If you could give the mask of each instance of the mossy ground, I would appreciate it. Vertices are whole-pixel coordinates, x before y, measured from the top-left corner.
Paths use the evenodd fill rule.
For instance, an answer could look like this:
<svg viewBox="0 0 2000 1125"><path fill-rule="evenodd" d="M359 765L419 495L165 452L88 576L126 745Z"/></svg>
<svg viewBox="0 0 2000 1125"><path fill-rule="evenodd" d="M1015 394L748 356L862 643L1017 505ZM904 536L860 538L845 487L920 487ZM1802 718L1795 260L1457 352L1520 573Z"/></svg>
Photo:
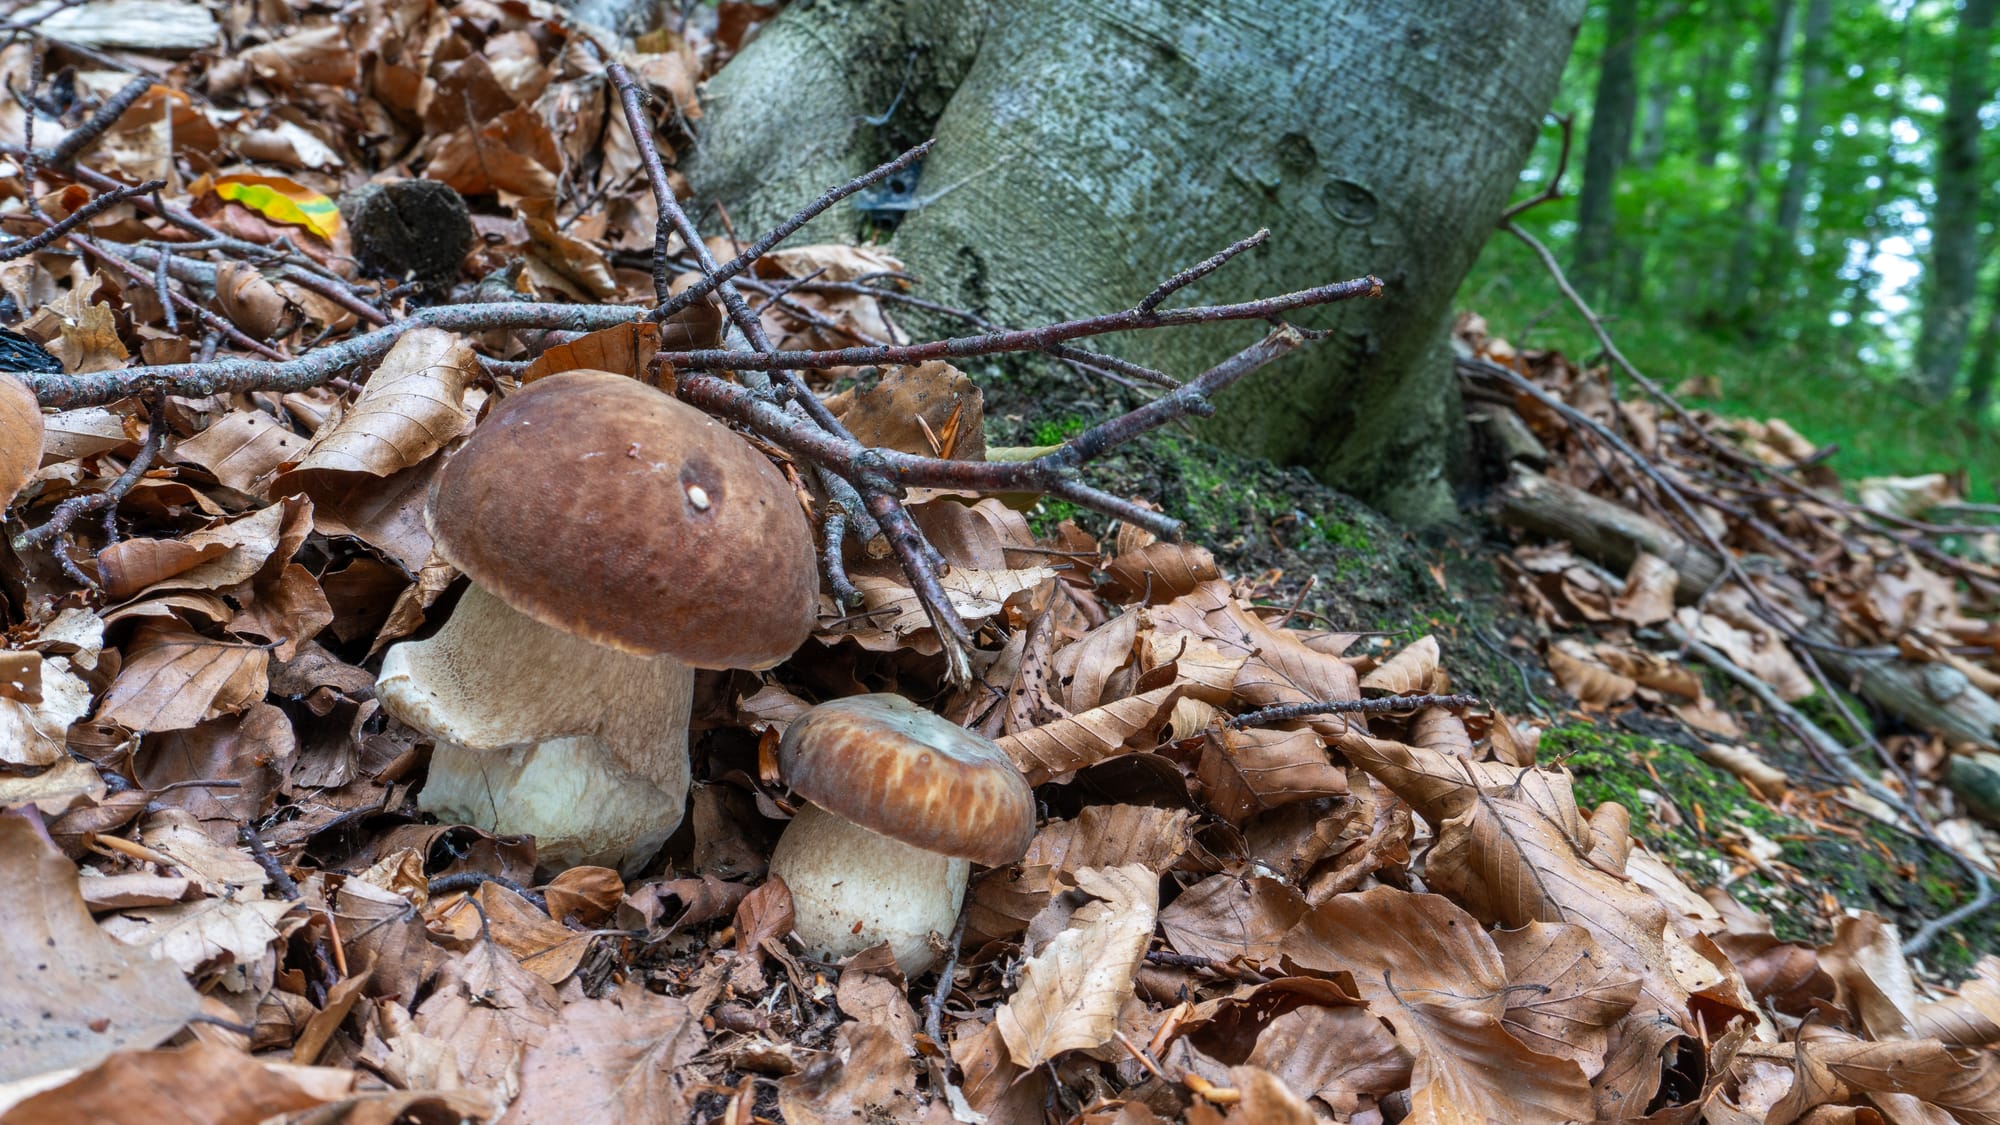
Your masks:
<svg viewBox="0 0 2000 1125"><path fill-rule="evenodd" d="M1874 911L1897 923L1904 934L1965 900L1964 876L1950 859L1896 829L1859 816L1838 824L1817 823L1779 811L1749 791L1732 774L1710 765L1676 743L1595 723L1577 720L1549 728L1541 738L1541 760L1562 764L1573 773L1578 804L1587 810L1609 800L1630 810L1633 834L1695 885L1723 883L1739 901L1769 918L1779 938L1816 945L1831 938L1830 912L1817 896L1830 896L1839 907ZM1948 979L1963 976L1981 954L2000 950L2000 933L1974 926L1936 941L1923 958L1926 971ZM1761 867L1744 860L1737 850L1753 838L1772 841L1782 849L1776 859Z"/></svg>

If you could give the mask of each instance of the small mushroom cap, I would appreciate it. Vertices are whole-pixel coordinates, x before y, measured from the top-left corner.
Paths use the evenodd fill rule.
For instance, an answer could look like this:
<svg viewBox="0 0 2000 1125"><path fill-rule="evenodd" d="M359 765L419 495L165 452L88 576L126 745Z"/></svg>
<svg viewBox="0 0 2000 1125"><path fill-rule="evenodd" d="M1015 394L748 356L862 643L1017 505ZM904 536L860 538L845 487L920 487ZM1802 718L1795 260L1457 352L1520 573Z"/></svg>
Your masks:
<svg viewBox="0 0 2000 1125"><path fill-rule="evenodd" d="M1034 795L1024 776L999 746L896 695L868 694L817 705L789 726L779 748L780 773L795 792L823 809L877 833L927 851L995 866L1016 862L1025 852L1035 833Z"/></svg>
<svg viewBox="0 0 2000 1125"><path fill-rule="evenodd" d="M600 371L573 371L532 382L497 407L435 477L426 511L439 554L519 612L553 627L624 652L668 656L695 667L765 668L788 657L809 635L817 605L818 576L809 527L789 485L771 463L732 431L699 410L627 377Z"/></svg>

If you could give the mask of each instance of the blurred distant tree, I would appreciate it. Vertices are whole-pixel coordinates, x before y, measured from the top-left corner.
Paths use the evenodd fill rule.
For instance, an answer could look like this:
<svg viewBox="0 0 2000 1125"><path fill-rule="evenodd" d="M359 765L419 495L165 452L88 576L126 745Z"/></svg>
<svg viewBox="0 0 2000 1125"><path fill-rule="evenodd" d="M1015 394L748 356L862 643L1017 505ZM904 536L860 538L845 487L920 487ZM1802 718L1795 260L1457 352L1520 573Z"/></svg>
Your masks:
<svg viewBox="0 0 2000 1125"><path fill-rule="evenodd" d="M1982 192L1979 152L1981 108L1994 97L1989 68L1996 0L1964 0L1955 32L1944 116L1938 134L1934 176L1936 200L1930 222L1931 246L1916 360L1916 375L1934 400L1950 397L1968 344L1977 284L1980 208Z"/></svg>
<svg viewBox="0 0 2000 1125"><path fill-rule="evenodd" d="M1761 45L1747 121L1742 138L1734 239L1724 286L1723 318L1740 323L1746 319L1759 246L1763 245L1765 206L1764 173L1774 145L1784 78L1793 36L1794 0L1775 0L1766 35Z"/></svg>
<svg viewBox="0 0 2000 1125"><path fill-rule="evenodd" d="M1594 299L1601 298L1611 279L1606 276L1616 258L1616 180L1630 153L1637 100L1635 58L1642 4L1635 1L1609 5L1606 24L1606 43L1600 67L1585 154L1583 183L1578 199L1578 225L1573 248L1572 275L1582 292Z"/></svg>

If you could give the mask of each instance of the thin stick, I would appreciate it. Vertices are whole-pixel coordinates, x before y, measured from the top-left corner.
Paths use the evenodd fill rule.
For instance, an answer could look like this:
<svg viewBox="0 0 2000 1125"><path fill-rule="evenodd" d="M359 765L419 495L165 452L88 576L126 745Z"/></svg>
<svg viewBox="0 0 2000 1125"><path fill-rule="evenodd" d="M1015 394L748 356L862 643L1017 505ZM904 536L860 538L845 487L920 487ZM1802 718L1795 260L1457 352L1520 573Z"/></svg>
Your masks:
<svg viewBox="0 0 2000 1125"><path fill-rule="evenodd" d="M69 231L89 221L102 212L131 197L148 194L165 186L165 181L156 179L129 187L103 192L35 236L0 245L0 262L15 259L34 253L56 241Z"/></svg>
<svg viewBox="0 0 2000 1125"><path fill-rule="evenodd" d="M1151 312L1175 292L1214 272L1238 255L1265 242L1270 235L1269 228L1262 228L1251 235L1239 240L1207 259L1176 274L1163 282L1139 302L1134 309L1139 312Z"/></svg>
<svg viewBox="0 0 2000 1125"><path fill-rule="evenodd" d="M1407 713L1430 707L1470 707L1480 704L1479 697L1467 694L1395 696L1369 699L1313 701L1267 707L1238 716L1225 723L1230 730L1296 720L1318 715L1344 713L1377 714Z"/></svg>
<svg viewBox="0 0 2000 1125"><path fill-rule="evenodd" d="M301 898L301 892L295 880L284 870L282 865L270 851L254 827L247 823L239 826L239 840L247 846L253 857L266 874L267 879L285 899L295 901Z"/></svg>

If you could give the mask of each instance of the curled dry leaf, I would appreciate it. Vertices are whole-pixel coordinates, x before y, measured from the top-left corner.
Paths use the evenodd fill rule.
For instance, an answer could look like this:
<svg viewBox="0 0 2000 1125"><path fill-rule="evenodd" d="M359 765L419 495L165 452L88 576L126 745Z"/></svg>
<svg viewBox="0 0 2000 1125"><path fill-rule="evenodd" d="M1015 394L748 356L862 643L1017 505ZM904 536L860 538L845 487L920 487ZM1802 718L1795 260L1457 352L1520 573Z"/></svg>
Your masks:
<svg viewBox="0 0 2000 1125"><path fill-rule="evenodd" d="M1346 774L1330 762L1319 738L1310 730L1244 729L1211 728L1206 731L1197 770L1208 806L1230 822L1239 824L1258 813L1290 804L1348 792Z"/></svg>
<svg viewBox="0 0 2000 1125"><path fill-rule="evenodd" d="M1159 913L1160 928L1170 946L1178 952L1226 963L1239 963L1258 968L1275 967L1282 940L1309 908L1302 894L1279 880L1258 876L1245 878L1217 873L1188 888Z"/></svg>
<svg viewBox="0 0 2000 1125"><path fill-rule="evenodd" d="M46 767L64 760L68 728L90 710L91 693L88 685L73 671L68 657L0 650L0 762L13 767Z"/></svg>
<svg viewBox="0 0 2000 1125"><path fill-rule="evenodd" d="M1393 695L1420 694L1431 691L1441 654L1435 637L1427 634L1398 651L1391 659L1377 667L1360 680L1359 687L1366 692Z"/></svg>
<svg viewBox="0 0 2000 1125"><path fill-rule="evenodd" d="M829 403L845 427L863 444L920 455L972 461L985 461L982 395L979 387L953 365L935 359L915 366L891 366L874 384L858 387L842 402Z"/></svg>
<svg viewBox="0 0 2000 1125"><path fill-rule="evenodd" d="M1418 895L1382 887L1335 897L1314 908L1284 944L1284 954L1298 965L1324 972L1350 972L1371 1012L1387 1022L1414 1060L1411 1086L1412 1118L1437 1122L1564 1122L1594 1117L1589 1080L1574 1060L1536 1053L1510 1033L1504 1020L1508 981L1500 952L1478 922L1440 895Z"/></svg>
<svg viewBox="0 0 2000 1125"><path fill-rule="evenodd" d="M1636 625L1649 626L1661 624L1673 616L1674 596L1678 581L1677 573L1671 564L1641 549L1628 570L1624 586L1612 604L1613 613L1619 619Z"/></svg>
<svg viewBox="0 0 2000 1125"><path fill-rule="evenodd" d="M198 1041L176 1049L126 1052L74 1075L61 1084L17 1101L0 1114L0 1125L62 1125L129 1120L138 1105L156 1120L202 1121L203 1125L255 1125L275 1117L320 1106L350 1094L360 1075L346 1068L297 1066L252 1058L234 1049ZM179 1108L200 1106L198 1119Z"/></svg>
<svg viewBox="0 0 2000 1125"><path fill-rule="evenodd" d="M276 339L287 332L291 309L285 298L257 267L249 263L230 261L218 266L216 274L216 299L224 315L248 336L267 341Z"/></svg>
<svg viewBox="0 0 2000 1125"><path fill-rule="evenodd" d="M0 373L0 511L4 511L39 468L44 448L44 422L36 397L20 379Z"/></svg>
<svg viewBox="0 0 2000 1125"><path fill-rule="evenodd" d="M1074 912L1068 927L1022 965L1018 988L999 1009L994 1020L1013 1064L1031 1070L1066 1050L1094 1048L1112 1040L1121 1006L1134 994L1134 976L1155 926L1159 877L1147 867L1135 865L1081 869L1076 873L1079 889L1096 899Z"/></svg>
<svg viewBox="0 0 2000 1125"><path fill-rule="evenodd" d="M818 1057L799 1073L782 1079L778 1085L778 1104L787 1125L862 1125L876 1121L917 1121L915 1069L895 1035L884 1027L851 1021L840 1027L833 1048Z"/></svg>
<svg viewBox="0 0 2000 1125"><path fill-rule="evenodd" d="M1106 595L1120 602L1142 601L1149 606L1171 601L1197 589L1202 583L1219 579L1222 573L1212 553L1198 545L1160 541L1120 554L1104 566L1105 583L1103 589Z"/></svg>
<svg viewBox="0 0 2000 1125"><path fill-rule="evenodd" d="M12 1081L65 1068L91 1066L121 1050L150 1048L173 1035L202 1010L199 998L175 965L153 959L110 938L94 922L78 889L77 869L23 813L0 814L0 1049L0 1081Z"/></svg>
<svg viewBox="0 0 2000 1125"><path fill-rule="evenodd" d="M353 406L321 428L298 465L282 478L283 486L298 485L313 494L347 484L339 478L353 473L381 479L410 468L430 457L463 432L469 420L462 404L465 388L479 370L472 349L459 336L422 326L403 334L378 366Z"/></svg>
<svg viewBox="0 0 2000 1125"><path fill-rule="evenodd" d="M1363 1007L1308 1005L1277 1015L1261 1032L1246 1062L1270 1070L1291 1089L1322 1102L1340 1114L1356 1117L1375 1106L1384 1095L1408 1087L1411 1076L1411 1057L1375 1015Z"/></svg>
<svg viewBox="0 0 2000 1125"><path fill-rule="evenodd" d="M1118 753L1128 741L1157 730L1170 713L1181 688L1171 685L1136 695L1000 739L999 744L1028 777L1031 784L1038 784Z"/></svg>
<svg viewBox="0 0 2000 1125"><path fill-rule="evenodd" d="M125 649L127 660L100 703L95 721L116 724L129 730L154 732L184 729L219 715L236 713L266 695L269 653L259 646L226 643L210 639L181 626L144 624Z"/></svg>
<svg viewBox="0 0 2000 1125"><path fill-rule="evenodd" d="M679 1121L687 1118L691 1102L678 1069L694 1059L707 1043L700 1024L683 1000L657 994L632 981L608 996L567 1002L540 1042L527 1052L521 1067L522 1092L501 1122L522 1125L548 1121L603 1122Z"/></svg>
<svg viewBox="0 0 2000 1125"><path fill-rule="evenodd" d="M1637 683L1571 650L1569 642L1565 641L1549 647L1546 656L1549 667L1561 687L1585 706L1606 707L1629 700L1637 690Z"/></svg>

